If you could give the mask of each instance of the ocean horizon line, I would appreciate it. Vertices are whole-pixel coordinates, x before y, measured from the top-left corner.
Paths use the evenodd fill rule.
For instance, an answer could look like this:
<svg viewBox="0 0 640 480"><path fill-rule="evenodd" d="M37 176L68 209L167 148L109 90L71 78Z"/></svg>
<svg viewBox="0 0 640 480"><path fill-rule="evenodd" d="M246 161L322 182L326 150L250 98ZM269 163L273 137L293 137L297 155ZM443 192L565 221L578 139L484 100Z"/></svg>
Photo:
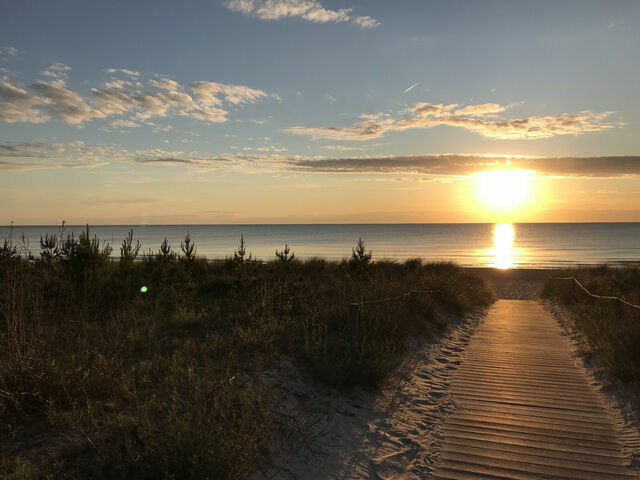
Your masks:
<svg viewBox="0 0 640 480"><path fill-rule="evenodd" d="M536 222L530 221L526 222L508 221L482 222L356 222L350 223L346 222L296 223L157 223L85 223L64 223L65 227L109 227L138 226L144 227L185 226L298 226L321 226L325 225L330 226L347 225L354 226L401 225L494 225L504 223L516 225L545 225L562 224L566 225L571 224L596 225L617 224L639 224L640 220L635 221L568 221ZM2 228L19 227L62 227L62 222L54 224L21 224L11 223L3 225Z"/></svg>

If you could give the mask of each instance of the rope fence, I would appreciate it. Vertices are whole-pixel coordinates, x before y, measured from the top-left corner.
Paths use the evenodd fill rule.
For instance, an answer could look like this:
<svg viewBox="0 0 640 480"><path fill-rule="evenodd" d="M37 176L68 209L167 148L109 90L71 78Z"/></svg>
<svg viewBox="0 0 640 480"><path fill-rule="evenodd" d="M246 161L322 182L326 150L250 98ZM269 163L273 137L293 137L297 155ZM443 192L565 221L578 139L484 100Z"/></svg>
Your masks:
<svg viewBox="0 0 640 480"><path fill-rule="evenodd" d="M362 307L365 306L378 304L401 300L415 294L430 294L445 293L441 290L412 290L394 297L391 297L354 303L349 304L349 318L351 334L351 346L353 347L357 345Z"/></svg>
<svg viewBox="0 0 640 480"><path fill-rule="evenodd" d="M614 296L598 295L591 292L585 287L574 277L553 277L553 279L558 280L563 280L574 281L582 291L591 297L598 299L614 300L633 308L640 310L640 306L632 303L622 298Z"/></svg>

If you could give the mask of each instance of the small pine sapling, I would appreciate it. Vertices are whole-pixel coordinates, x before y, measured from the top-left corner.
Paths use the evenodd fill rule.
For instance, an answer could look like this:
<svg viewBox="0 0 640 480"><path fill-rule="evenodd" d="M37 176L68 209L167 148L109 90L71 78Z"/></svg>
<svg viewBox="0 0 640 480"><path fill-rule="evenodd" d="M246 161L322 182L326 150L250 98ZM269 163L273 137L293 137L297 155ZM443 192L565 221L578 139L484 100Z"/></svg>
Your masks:
<svg viewBox="0 0 640 480"><path fill-rule="evenodd" d="M185 242L181 242L181 249L184 255L187 260L195 260L196 251L195 244L190 237L189 231L188 231L184 241Z"/></svg>
<svg viewBox="0 0 640 480"><path fill-rule="evenodd" d="M121 263L128 264L132 263L138 255L141 247L140 241L136 240L135 245L133 239L133 230L131 229L123 240L120 249L120 259Z"/></svg>
<svg viewBox="0 0 640 480"><path fill-rule="evenodd" d="M280 252L277 249L275 252L276 257L277 257L284 263L289 263L294 260L295 256L295 253L290 250L289 246L286 243L285 246L284 250Z"/></svg>
<svg viewBox="0 0 640 480"><path fill-rule="evenodd" d="M234 252L234 256L233 258L236 263L250 263L252 258L250 253L248 257L246 257L246 245L242 234L241 239L237 249Z"/></svg>

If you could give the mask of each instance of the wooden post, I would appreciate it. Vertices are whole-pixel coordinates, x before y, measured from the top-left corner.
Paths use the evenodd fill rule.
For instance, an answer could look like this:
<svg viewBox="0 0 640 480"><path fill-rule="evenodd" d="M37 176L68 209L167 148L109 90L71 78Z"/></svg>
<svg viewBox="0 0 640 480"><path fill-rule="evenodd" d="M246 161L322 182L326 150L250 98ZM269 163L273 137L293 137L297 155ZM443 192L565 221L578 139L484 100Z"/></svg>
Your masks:
<svg viewBox="0 0 640 480"><path fill-rule="evenodd" d="M356 303L349 304L349 317L351 338L350 341L351 347L352 349L356 347L358 342L358 338L360 318L360 305Z"/></svg>

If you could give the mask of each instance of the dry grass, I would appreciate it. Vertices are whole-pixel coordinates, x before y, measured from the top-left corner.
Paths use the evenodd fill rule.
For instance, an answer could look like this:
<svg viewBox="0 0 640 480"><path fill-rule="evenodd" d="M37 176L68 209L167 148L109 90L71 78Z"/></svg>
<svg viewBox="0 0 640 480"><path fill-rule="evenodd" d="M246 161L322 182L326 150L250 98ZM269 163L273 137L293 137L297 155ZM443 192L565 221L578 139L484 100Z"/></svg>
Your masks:
<svg viewBox="0 0 640 480"><path fill-rule="evenodd" d="M561 303L570 308L576 326L584 333L587 343L582 350L585 355L596 356L613 378L621 382L639 383L640 377L640 310L632 308L617 301L590 297L572 281L559 280L555 277L574 277L594 294L620 297L632 303L640 304L640 268L633 266L618 268L604 267L572 269L561 271L546 281L543 287L543 296Z"/></svg>

